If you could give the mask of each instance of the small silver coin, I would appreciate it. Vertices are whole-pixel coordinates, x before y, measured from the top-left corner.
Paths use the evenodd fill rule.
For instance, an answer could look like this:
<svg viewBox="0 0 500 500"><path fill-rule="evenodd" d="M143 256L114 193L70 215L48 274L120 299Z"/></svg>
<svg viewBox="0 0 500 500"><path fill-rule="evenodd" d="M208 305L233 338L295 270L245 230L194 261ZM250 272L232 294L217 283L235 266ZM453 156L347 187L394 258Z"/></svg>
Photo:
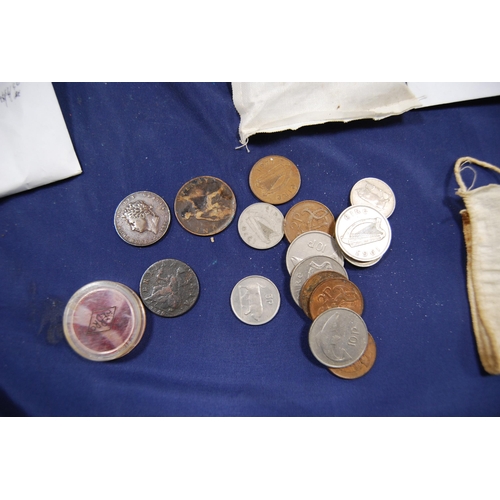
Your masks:
<svg viewBox="0 0 500 500"><path fill-rule="evenodd" d="M381 257L388 249L392 238L391 228L387 218L377 210L372 207L361 205L353 205L344 210L337 219L335 230L337 242L346 256L361 262L372 262Z"/></svg>
<svg viewBox="0 0 500 500"><path fill-rule="evenodd" d="M370 267L376 264L381 260L383 256L381 256L374 260L365 262L359 261L350 257L346 254L344 254L344 256L345 260L352 264L352 265L365 268L366 267Z"/></svg>
<svg viewBox="0 0 500 500"><path fill-rule="evenodd" d="M326 256L330 257L343 266L344 264L344 257L340 247L333 236L321 231L308 231L297 236L289 245L286 255L286 266L290 275L294 267L305 258L317 255Z"/></svg>
<svg viewBox="0 0 500 500"><path fill-rule="evenodd" d="M302 287L309 277L321 271L333 271L343 275L348 279L348 276L345 268L332 258L327 256L313 256L305 259L295 266L291 273L290 288L292 296L296 304L300 306L300 294Z"/></svg>
<svg viewBox="0 0 500 500"><path fill-rule="evenodd" d="M244 278L235 285L232 291L230 299L232 309L237 318L243 322L250 325L262 325L272 320L276 315L280 307L280 296L279 291L275 284L270 280L262 276L253 275Z"/></svg>
<svg viewBox="0 0 500 500"><path fill-rule="evenodd" d="M171 219L170 210L167 203L162 198L156 194L148 191L140 191L131 194L121 201L116 210L114 216L114 226L119 236L126 242L135 246L148 246L160 240L166 233L169 227Z"/></svg>
<svg viewBox="0 0 500 500"><path fill-rule="evenodd" d="M276 207L268 203L256 203L247 207L241 214L238 221L238 232L245 243L250 246L257 249L268 249L274 247L283 239L284 233L284 217L281 211Z"/></svg>
<svg viewBox="0 0 500 500"><path fill-rule="evenodd" d="M387 218L392 214L395 208L396 202L394 193L390 187L382 180L370 177L359 180L352 188L350 194L350 201L352 205L364 205L371 206L378 210Z"/></svg>
<svg viewBox="0 0 500 500"><path fill-rule="evenodd" d="M165 317L175 317L183 314L192 308L198 299L199 293L199 281L194 271L185 263L176 259L165 259L157 262L152 265L146 270L141 279L140 286L140 296L146 307L155 314Z"/></svg>
<svg viewBox="0 0 500 500"><path fill-rule="evenodd" d="M313 354L319 362L326 366L333 368L342 368L350 365L360 359L366 349L368 342L368 331L365 323L359 315L350 309L344 308L333 308L325 311L316 318L312 324L309 331L309 345Z"/></svg>

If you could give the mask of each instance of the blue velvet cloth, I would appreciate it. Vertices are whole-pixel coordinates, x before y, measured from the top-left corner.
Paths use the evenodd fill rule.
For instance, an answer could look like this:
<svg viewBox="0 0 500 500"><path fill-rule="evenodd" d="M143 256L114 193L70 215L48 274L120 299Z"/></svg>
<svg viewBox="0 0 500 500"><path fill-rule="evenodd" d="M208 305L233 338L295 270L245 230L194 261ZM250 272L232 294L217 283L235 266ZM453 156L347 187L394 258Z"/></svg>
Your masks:
<svg viewBox="0 0 500 500"><path fill-rule="evenodd" d="M229 83L55 83L54 87L83 171L82 175L1 199L0 250L2 285L0 289L0 410L2 415L53 416L495 416L500 414L500 377L488 375L482 370L475 345L466 288L466 256L460 214L463 204L455 192L454 163L460 156L471 156L500 166L500 98L492 98L417 110L377 122L365 120L343 124L334 123L251 137L248 150L237 149L239 117L233 105ZM249 170L258 159L271 154L289 157L299 168L303 184L293 200L279 207L283 214L296 202L308 199L322 201L336 216L349 205L349 189L362 177L377 177L391 185L398 203L391 218L392 244L382 260L374 267L360 268L345 263L350 278L363 293L365 304L363 317L377 344L377 362L368 374L357 380L338 379L315 359L307 345L310 321L292 300L285 260L287 240L266 251L248 247L238 235L237 220L244 207L258 201L249 188ZM191 311L177 318L162 318L148 311L146 331L140 344L126 357L106 363L88 361L74 352L64 338L61 319L68 298L83 285L96 280L118 281L138 292L141 276L152 263L165 258L177 258L192 266L200 281L200 297ZM186 181L203 174L222 178L235 192L238 212L230 226L212 239L187 233L173 216L168 233L160 242L148 247L134 247L121 240L113 226L114 211L121 200L133 191L150 190L162 196L172 209L177 191ZM248 326L234 317L229 300L232 288L242 278L253 273L268 277L281 292L281 307L275 319L262 326ZM499 180L481 171L476 185Z"/></svg>

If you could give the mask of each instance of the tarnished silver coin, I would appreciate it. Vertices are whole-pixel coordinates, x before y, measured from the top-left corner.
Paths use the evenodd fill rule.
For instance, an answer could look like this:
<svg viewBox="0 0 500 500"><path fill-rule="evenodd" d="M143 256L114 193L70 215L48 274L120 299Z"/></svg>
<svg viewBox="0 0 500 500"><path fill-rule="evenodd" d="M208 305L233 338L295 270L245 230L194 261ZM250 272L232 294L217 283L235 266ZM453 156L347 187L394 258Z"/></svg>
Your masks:
<svg viewBox="0 0 500 500"><path fill-rule="evenodd" d="M275 317L280 307L280 296L278 288L272 281L265 277L256 275L252 275L244 278L235 285L232 291L230 299L232 309L237 318L243 322L250 325L261 325L267 323Z"/></svg>
<svg viewBox="0 0 500 500"><path fill-rule="evenodd" d="M170 210L167 203L157 194L147 191L140 191L131 194L121 201L116 210L114 216L114 222L115 228L119 236L126 242L135 246L148 246L158 241L164 236L168 229L170 224L171 218Z"/></svg>
<svg viewBox="0 0 500 500"><path fill-rule="evenodd" d="M268 203L256 203L247 207L241 214L238 221L238 232L245 243L254 248L259 249L268 249L273 247L279 243L283 238L284 234L284 217L281 211L276 207Z"/></svg>
<svg viewBox="0 0 500 500"><path fill-rule="evenodd" d="M317 255L327 256L332 258L343 266L344 262L343 254L334 237L322 231L308 231L297 236L289 246L286 255L286 266L290 274L295 266L305 258Z"/></svg>
<svg viewBox="0 0 500 500"><path fill-rule="evenodd" d="M352 205L365 205L373 207L382 213L385 217L389 217L393 212L395 208L396 202L394 193L390 187L383 181L379 179L370 177L359 180L352 188L350 194L350 201Z"/></svg>
<svg viewBox="0 0 500 500"><path fill-rule="evenodd" d="M327 366L333 368L342 368L350 365L360 359L366 349L368 342L368 331L365 323L359 315L350 309L344 308L333 308L325 311L318 316L313 322L309 331L309 344L312 352L318 361Z"/></svg>
<svg viewBox="0 0 500 500"><path fill-rule="evenodd" d="M321 271L334 271L349 279L345 268L332 258L327 256L312 256L305 259L295 266L291 273L290 288L292 296L296 304L300 306L300 294L302 287L309 277Z"/></svg>
<svg viewBox="0 0 500 500"><path fill-rule="evenodd" d="M175 317L183 314L192 308L198 299L199 293L199 284L197 276L190 266L183 262L176 259L165 259L157 262L152 265L146 270L141 279L140 286L140 296L146 307L155 314L165 317Z"/></svg>
<svg viewBox="0 0 500 500"><path fill-rule="evenodd" d="M375 208L362 205L353 205L346 209L338 216L335 229L336 235L336 239L344 254L359 262L373 262L384 254L389 247L392 235L390 225L387 218Z"/></svg>

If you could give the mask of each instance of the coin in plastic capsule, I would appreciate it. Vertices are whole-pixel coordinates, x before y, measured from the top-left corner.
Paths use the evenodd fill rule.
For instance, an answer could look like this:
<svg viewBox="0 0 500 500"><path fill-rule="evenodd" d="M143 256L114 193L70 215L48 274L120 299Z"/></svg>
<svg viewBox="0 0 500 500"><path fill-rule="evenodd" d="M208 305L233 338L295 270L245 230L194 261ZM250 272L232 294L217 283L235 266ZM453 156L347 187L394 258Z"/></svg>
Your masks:
<svg viewBox="0 0 500 500"><path fill-rule="evenodd" d="M65 336L69 344L75 352L87 359L94 361L107 361L119 358L127 354L138 345L144 333L146 322L146 318L144 306L135 292L121 283L110 281L97 281L85 285L72 295L66 306L63 317L63 327Z"/></svg>

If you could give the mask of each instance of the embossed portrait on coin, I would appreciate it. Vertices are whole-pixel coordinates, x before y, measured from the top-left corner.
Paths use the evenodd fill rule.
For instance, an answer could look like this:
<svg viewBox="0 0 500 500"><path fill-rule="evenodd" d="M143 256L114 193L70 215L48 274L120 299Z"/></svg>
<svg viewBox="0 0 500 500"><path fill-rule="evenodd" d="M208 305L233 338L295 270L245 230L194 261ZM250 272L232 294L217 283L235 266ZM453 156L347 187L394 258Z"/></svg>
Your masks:
<svg viewBox="0 0 500 500"><path fill-rule="evenodd" d="M153 211L153 208L141 200L132 202L126 206L123 212L122 217L127 220L132 230L142 233L148 231L157 234L160 217Z"/></svg>

